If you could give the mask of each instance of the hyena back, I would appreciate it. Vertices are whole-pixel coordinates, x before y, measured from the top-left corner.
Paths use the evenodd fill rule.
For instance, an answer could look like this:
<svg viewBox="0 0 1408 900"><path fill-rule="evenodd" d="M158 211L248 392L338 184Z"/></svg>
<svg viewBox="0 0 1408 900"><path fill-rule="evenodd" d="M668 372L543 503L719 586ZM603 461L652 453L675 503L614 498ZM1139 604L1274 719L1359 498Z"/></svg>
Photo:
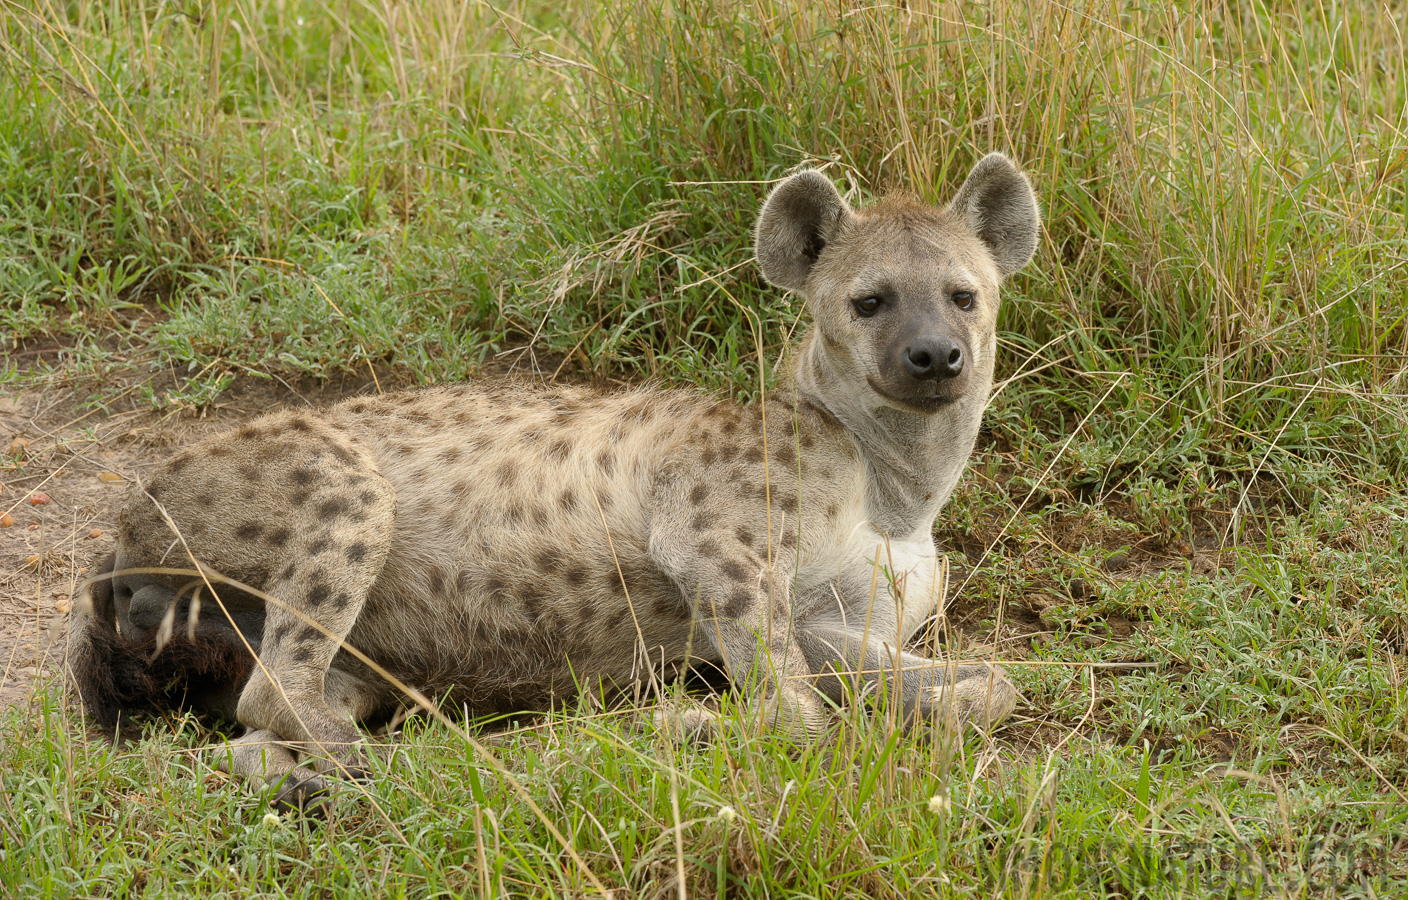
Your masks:
<svg viewBox="0 0 1408 900"><path fill-rule="evenodd" d="M306 753L321 771L356 769L364 746L359 725L402 701L392 684L344 648L353 646L405 684L478 713L542 709L591 682L624 689L655 664L717 663L790 733L814 736L852 683L901 698L910 722L943 716L992 724L1009 713L1017 695L999 668L989 665L939 666L899 650L937 609L937 556L931 529L971 453L992 381L1000 282L1031 259L1039 228L1036 200L1026 177L995 153L980 161L947 208L901 197L853 210L819 172L803 172L779 183L762 207L756 232L758 261L768 281L805 296L815 325L797 349L793 376L764 403L746 407L687 392L466 384L343 402L326 410L275 413L179 452L151 476L120 513L118 549L73 628L70 665L89 714L109 725L124 711L184 701L232 714L245 728L226 764L255 783L287 777ZM217 587L219 603L188 573L194 561L280 601ZM276 804L300 805L323 788L318 776L286 778ZM677 721L705 732L712 723L698 710Z"/></svg>

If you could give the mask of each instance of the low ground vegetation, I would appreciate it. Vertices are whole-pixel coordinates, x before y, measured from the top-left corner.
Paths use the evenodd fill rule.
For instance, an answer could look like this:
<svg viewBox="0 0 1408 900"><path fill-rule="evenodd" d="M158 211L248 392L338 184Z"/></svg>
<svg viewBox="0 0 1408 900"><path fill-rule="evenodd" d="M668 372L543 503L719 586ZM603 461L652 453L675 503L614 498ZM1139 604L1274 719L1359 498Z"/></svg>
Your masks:
<svg viewBox="0 0 1408 900"><path fill-rule="evenodd" d="M503 371L546 377L688 384L750 400L768 391L802 320L792 299L765 287L750 260L749 228L767 183L798 165L820 166L860 198L903 187L931 199L948 195L980 154L1001 148L1026 165L1043 199L1046 230L1035 263L1006 290L999 385L968 477L938 523L954 597L927 649L1004 659L1026 702L997 734L928 740L893 733L880 715L841 714L831 741L799 748L759 730L739 709L733 739L698 749L631 727L637 713L596 704L466 732L422 719L406 722L395 767L313 829L276 819L208 766L211 723L159 719L118 745L93 739L53 681L0 716L0 884L21 896L410 894L924 896L1397 896L1408 882L1408 517L1404 374L1408 350L1408 132L1403 12L1386 6L1054 4L769 6L726 0L672 4L377 4L319 1L44 3L0 6L0 377L10 398L37 398L26 448L0 439L0 504L18 523L0 534L7 604L45 578L74 578L94 553L62 540L52 471L111 453L147 456L269 384L287 401L321 383L368 390ZM54 403L71 410L47 436L31 426Z"/></svg>

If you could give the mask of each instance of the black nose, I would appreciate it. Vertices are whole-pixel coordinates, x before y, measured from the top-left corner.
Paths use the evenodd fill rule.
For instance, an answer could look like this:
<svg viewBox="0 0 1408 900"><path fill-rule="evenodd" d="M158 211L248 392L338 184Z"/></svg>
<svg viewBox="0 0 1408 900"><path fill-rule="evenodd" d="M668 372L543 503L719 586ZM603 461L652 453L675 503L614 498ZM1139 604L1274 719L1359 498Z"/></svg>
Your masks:
<svg viewBox="0 0 1408 900"><path fill-rule="evenodd" d="M943 337L918 339L904 350L904 364L911 376L920 380L925 380L957 377L962 372L964 363L963 352L952 340Z"/></svg>

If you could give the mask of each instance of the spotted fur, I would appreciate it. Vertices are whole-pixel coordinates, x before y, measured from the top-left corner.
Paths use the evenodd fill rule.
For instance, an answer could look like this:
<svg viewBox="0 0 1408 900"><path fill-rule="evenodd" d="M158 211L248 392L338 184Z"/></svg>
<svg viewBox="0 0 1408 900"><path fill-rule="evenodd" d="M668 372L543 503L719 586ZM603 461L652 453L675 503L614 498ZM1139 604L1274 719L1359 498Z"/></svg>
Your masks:
<svg viewBox="0 0 1408 900"><path fill-rule="evenodd" d="M306 753L324 770L360 764L361 723L404 700L342 645L353 645L403 682L478 714L538 709L573 696L583 684L626 690L654 664L716 663L798 737L816 734L848 684L901 696L913 722L950 716L991 724L1011 711L1016 692L995 665L938 666L899 650L937 610L937 558L931 531L971 452L992 380L999 282L1030 259L1039 224L1028 180L1004 156L981 161L949 208L897 197L854 210L818 172L795 174L772 191L758 219L758 258L767 279L806 297L816 325L796 350L793 377L761 404L746 407L690 392L480 383L353 399L323 410L276 412L178 452L132 493L122 511L110 584L101 581L74 627L71 658L79 692L96 720L110 724L126 711L191 701L230 711L249 731L230 750L226 764L255 782L284 777ZM281 601L219 588L219 603L197 577L142 570L191 568L193 560ZM299 805L316 792L316 776L287 782L280 801ZM705 731L711 722L697 711L669 721Z"/></svg>

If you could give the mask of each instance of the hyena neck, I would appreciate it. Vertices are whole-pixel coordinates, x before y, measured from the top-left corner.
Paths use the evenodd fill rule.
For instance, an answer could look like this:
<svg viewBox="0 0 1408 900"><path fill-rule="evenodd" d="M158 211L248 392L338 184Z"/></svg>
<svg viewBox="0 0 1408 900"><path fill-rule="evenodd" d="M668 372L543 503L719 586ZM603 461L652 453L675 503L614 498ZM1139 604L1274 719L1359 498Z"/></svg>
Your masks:
<svg viewBox="0 0 1408 900"><path fill-rule="evenodd" d="M932 414L904 412L879 403L870 388L844 376L814 330L804 341L797 354L793 375L798 397L826 410L854 440L867 467L866 508L874 527L898 540L928 531L955 488L973 448L991 383L991 370L970 382L967 396Z"/></svg>

